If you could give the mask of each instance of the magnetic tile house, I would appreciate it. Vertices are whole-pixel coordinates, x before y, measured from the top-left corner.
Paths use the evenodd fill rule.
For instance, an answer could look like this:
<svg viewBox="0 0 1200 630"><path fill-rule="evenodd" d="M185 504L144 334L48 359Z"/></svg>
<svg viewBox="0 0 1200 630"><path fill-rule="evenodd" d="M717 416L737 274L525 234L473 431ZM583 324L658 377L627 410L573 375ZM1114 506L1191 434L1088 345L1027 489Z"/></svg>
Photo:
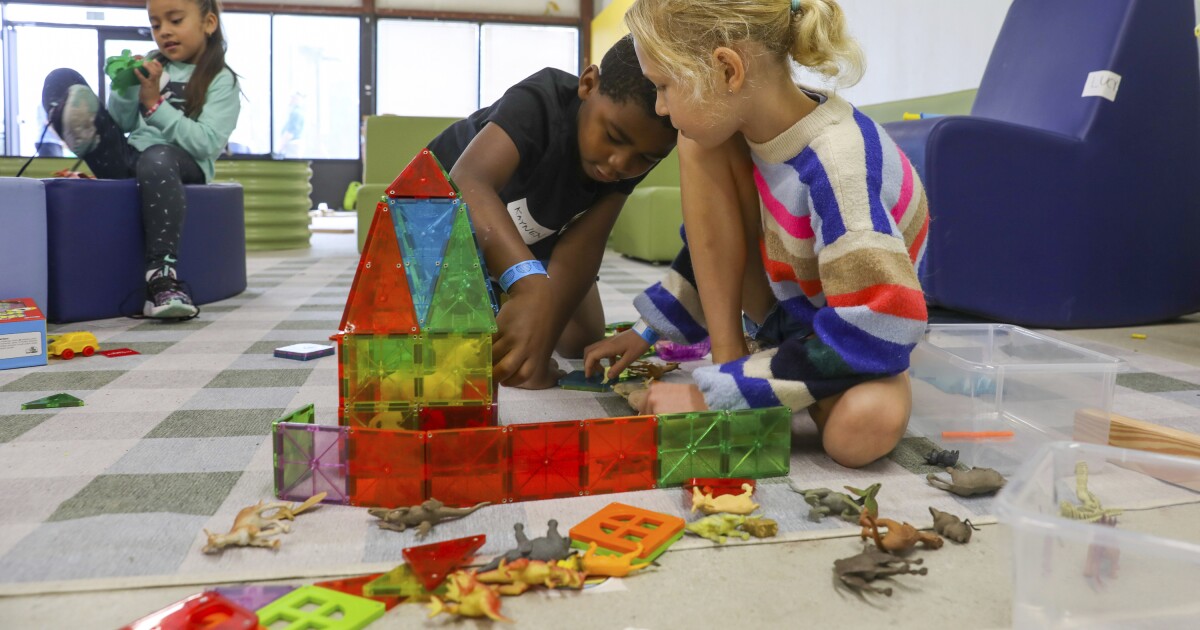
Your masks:
<svg viewBox="0 0 1200 630"><path fill-rule="evenodd" d="M432 154L423 149L388 188L386 201L378 204L336 339L338 346L340 389L339 419L343 426L383 429L418 429L495 425L495 387L491 372L491 337L496 330L494 298L464 202Z"/></svg>
<svg viewBox="0 0 1200 630"><path fill-rule="evenodd" d="M591 419L499 425L492 368L492 334L495 330L496 303L464 202L429 150L423 150L388 188L386 200L378 203L337 336L340 387L339 426L316 425L313 404L275 421L273 431L276 495L285 500L302 500L325 491L325 502L368 507L398 507L435 498L450 506L521 501L651 489L681 483L691 477L761 477L787 474L790 460L790 411L782 408Z"/></svg>

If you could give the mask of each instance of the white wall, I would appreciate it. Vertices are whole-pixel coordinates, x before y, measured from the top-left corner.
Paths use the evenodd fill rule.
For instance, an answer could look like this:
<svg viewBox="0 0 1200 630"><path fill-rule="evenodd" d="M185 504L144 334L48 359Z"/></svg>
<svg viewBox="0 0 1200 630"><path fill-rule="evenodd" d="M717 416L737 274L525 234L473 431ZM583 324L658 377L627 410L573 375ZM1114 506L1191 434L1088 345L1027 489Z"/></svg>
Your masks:
<svg viewBox="0 0 1200 630"><path fill-rule="evenodd" d="M562 17L579 17L580 0L376 0L375 7L383 9L403 9L433 11L466 12L477 12L520 15L550 15Z"/></svg>
<svg viewBox="0 0 1200 630"><path fill-rule="evenodd" d="M840 0L850 29L863 48L867 58L867 73L856 87L842 89L841 93L856 104L868 104L938 94L977 87L993 45L1011 0ZM810 74L801 74L802 82L819 85L820 78ZM610 4L612 0L595 0L597 13Z"/></svg>

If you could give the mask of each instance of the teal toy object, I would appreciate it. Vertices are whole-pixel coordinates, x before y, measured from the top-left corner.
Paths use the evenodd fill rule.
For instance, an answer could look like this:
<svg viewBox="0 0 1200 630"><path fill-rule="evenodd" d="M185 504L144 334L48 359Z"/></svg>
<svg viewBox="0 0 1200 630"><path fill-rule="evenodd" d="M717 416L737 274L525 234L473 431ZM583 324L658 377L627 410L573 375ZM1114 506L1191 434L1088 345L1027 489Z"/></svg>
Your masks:
<svg viewBox="0 0 1200 630"><path fill-rule="evenodd" d="M105 74L111 78L113 90L122 91L139 83L134 72L142 68L143 59L139 58L134 58L130 50L124 49L120 55L106 58ZM149 76L147 72L143 72L143 76Z"/></svg>

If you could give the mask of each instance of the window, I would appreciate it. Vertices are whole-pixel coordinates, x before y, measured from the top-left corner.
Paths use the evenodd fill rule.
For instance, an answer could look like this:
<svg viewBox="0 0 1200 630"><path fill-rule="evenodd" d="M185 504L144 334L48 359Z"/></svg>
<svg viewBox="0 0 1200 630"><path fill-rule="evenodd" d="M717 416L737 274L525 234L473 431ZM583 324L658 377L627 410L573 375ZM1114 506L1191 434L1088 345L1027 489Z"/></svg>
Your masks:
<svg viewBox="0 0 1200 630"><path fill-rule="evenodd" d="M140 27L147 27L149 23L148 12L143 8L110 8L95 6L76 6L36 4L6 4L5 9L5 19L10 22L71 25Z"/></svg>
<svg viewBox="0 0 1200 630"><path fill-rule="evenodd" d="M56 68L70 68L80 73L94 91L99 85L98 31L90 28L68 28L29 26L16 26L9 32L14 38L16 63L9 64L9 71L14 71L17 90L15 108L15 144L19 155L71 155L50 128L42 138L47 119L41 101L42 89L47 75Z"/></svg>
<svg viewBox="0 0 1200 630"><path fill-rule="evenodd" d="M486 24L482 26L480 54L481 64L480 107L485 107L495 102L508 88L537 71L547 67L553 67L578 75L578 29L568 27Z"/></svg>
<svg viewBox="0 0 1200 630"><path fill-rule="evenodd" d="M238 76L238 86L241 92L241 108L237 126L230 137L229 148L232 153L265 154L271 153L271 75L270 16L265 14L231 13L226 12L221 15L222 31L226 41L226 62Z"/></svg>
<svg viewBox="0 0 1200 630"><path fill-rule="evenodd" d="M359 62L360 44L359 19L321 16L274 16L273 21L273 43L272 58L281 61L275 64L272 85L272 108L274 115L274 153L282 157L357 159L359 152Z"/></svg>
<svg viewBox="0 0 1200 630"><path fill-rule="evenodd" d="M376 65L377 89L376 113L410 116L464 117L478 109L478 73L479 25L472 23L385 19L378 22Z"/></svg>

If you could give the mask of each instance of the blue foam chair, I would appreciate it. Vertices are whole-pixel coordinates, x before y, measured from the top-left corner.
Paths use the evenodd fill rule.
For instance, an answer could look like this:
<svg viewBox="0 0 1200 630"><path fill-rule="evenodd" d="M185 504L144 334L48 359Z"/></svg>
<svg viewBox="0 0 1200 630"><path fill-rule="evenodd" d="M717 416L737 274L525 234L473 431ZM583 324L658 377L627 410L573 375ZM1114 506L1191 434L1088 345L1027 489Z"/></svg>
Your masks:
<svg viewBox="0 0 1200 630"><path fill-rule="evenodd" d="M931 223L922 282L932 304L1020 325L1069 328L1128 326L1171 318L1200 311L1200 189L1192 178L1200 172L1200 78L1193 0L1013 0L984 74L970 116L953 116L884 125L921 173L929 198ZM1108 70L1121 76L1115 100L1082 94L1092 72Z"/></svg>
<svg viewBox="0 0 1200 630"><path fill-rule="evenodd" d="M46 207L44 185L39 179L9 178L0 178L0 264L0 300L11 298L32 298L43 311L46 307L48 289L47 260Z"/></svg>
<svg viewBox="0 0 1200 630"><path fill-rule="evenodd" d="M144 261L144 239L136 180L100 180L50 179L45 181L49 253L49 303L45 311L50 322L61 323L91 320L141 313L145 298ZM190 286L192 298L199 305L231 297L245 290L247 281L244 216L242 188L236 184L185 185L188 206L179 253L178 276Z"/></svg>

